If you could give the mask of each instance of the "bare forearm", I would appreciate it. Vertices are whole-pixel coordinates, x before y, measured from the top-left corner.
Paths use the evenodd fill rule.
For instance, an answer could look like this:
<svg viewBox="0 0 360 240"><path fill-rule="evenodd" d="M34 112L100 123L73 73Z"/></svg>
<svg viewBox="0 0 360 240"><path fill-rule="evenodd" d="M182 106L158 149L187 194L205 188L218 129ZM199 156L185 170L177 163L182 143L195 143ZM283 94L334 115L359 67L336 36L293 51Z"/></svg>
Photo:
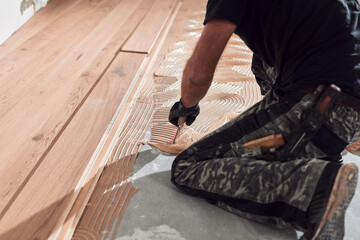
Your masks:
<svg viewBox="0 0 360 240"><path fill-rule="evenodd" d="M211 84L217 63L226 45L236 26L229 22L221 20L214 20L207 23L200 39L191 57L187 63L183 73L181 89L181 100L185 107L191 107L197 104L206 94Z"/></svg>
<svg viewBox="0 0 360 240"><path fill-rule="evenodd" d="M212 76L208 76L208 79L204 79L201 81L197 81L191 78L195 76L193 76L192 72L196 72L196 69L194 69L196 64L192 64L192 59L189 59L189 60L185 68L183 73L183 77L181 87L181 100L185 107L191 107L197 104L206 94L211 84L212 80Z"/></svg>

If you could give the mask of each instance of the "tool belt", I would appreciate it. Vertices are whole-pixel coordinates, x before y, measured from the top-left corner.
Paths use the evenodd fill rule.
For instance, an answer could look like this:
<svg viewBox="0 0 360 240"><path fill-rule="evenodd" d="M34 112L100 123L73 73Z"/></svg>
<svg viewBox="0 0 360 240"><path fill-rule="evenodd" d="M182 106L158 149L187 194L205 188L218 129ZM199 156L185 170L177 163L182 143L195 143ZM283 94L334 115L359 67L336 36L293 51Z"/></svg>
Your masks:
<svg viewBox="0 0 360 240"><path fill-rule="evenodd" d="M317 89L309 89L303 90L309 92L317 92L317 100L315 101L311 111L307 115L304 121L288 136L284 136L281 134L269 136L246 143L243 146L249 150L241 156L246 157L264 155L270 153L276 153L277 160L282 161L286 161L297 157L298 154L305 146L316 134L327 119L329 111L330 111L333 104L338 104L345 105L354 109L360 113L359 100L347 94L341 92L341 89L334 85L326 87L324 85L320 85ZM340 155L333 160L339 160Z"/></svg>
<svg viewBox="0 0 360 240"><path fill-rule="evenodd" d="M360 113L360 98L357 98L350 95L344 92L340 92L335 101L334 104L337 104L342 106L349 107ZM311 87L307 88L299 90L300 92L309 93L313 93L316 89L316 87Z"/></svg>

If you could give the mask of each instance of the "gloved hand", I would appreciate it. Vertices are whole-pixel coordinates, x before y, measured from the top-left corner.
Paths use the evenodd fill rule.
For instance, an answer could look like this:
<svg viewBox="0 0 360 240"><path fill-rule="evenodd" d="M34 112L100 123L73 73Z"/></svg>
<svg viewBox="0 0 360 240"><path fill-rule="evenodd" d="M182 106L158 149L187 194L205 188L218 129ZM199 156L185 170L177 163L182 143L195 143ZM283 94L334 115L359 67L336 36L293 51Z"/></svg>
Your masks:
<svg viewBox="0 0 360 240"><path fill-rule="evenodd" d="M185 117L186 119L186 124L189 126L193 123L200 112L200 108L198 104L190 108L186 108L181 102L181 100L177 102L172 106L172 107L169 114L169 122L178 127L179 127L178 123L179 119L179 117Z"/></svg>

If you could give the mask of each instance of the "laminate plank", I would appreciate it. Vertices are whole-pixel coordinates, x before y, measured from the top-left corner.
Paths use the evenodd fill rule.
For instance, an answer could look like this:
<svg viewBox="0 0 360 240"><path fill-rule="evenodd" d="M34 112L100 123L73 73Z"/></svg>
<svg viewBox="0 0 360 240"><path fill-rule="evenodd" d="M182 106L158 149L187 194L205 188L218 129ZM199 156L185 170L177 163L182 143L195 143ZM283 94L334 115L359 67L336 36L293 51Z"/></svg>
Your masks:
<svg viewBox="0 0 360 240"><path fill-rule="evenodd" d="M176 4L177 0L156 0L146 16L139 26L122 48L122 51L148 53L150 52L159 35L161 31L165 25L172 11Z"/></svg>
<svg viewBox="0 0 360 240"><path fill-rule="evenodd" d="M83 40L80 45L76 48L65 58L60 61L34 86L28 89L15 106L4 116L0 118L0 146L2 150L0 154L0 183L0 219L6 212L25 186L42 162L51 148L79 109L106 68L124 41L128 38L143 16L138 16L127 28L127 21L140 6L144 7L141 0L123 0L120 4L113 8Z"/></svg>
<svg viewBox="0 0 360 240"><path fill-rule="evenodd" d="M53 147L26 186L0 221L0 239L45 239L55 236L56 226L60 226L69 211L69 207L78 193L76 186L86 185L78 181L84 180L91 168L89 162L120 103L134 78L138 77L141 66L146 58L144 54L119 53L115 60L99 83Z"/></svg>

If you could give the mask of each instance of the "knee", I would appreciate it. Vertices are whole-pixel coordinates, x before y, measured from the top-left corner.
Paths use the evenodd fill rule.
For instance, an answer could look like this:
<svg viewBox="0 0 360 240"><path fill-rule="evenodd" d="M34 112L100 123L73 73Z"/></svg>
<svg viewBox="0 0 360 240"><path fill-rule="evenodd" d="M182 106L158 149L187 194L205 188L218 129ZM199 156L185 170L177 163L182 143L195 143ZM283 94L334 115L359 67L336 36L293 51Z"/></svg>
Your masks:
<svg viewBox="0 0 360 240"><path fill-rule="evenodd" d="M177 182L181 182L183 181L179 179L182 179L184 176L185 172L194 167L195 162L196 163L192 158L193 157L184 157L184 156L180 154L174 160L172 164L171 171L171 180L173 184L178 185Z"/></svg>
<svg viewBox="0 0 360 240"><path fill-rule="evenodd" d="M181 161L183 160L177 156L174 160L172 164L171 171L171 180L174 184L175 179L180 175L183 170L183 168L182 170L180 166L179 167Z"/></svg>

